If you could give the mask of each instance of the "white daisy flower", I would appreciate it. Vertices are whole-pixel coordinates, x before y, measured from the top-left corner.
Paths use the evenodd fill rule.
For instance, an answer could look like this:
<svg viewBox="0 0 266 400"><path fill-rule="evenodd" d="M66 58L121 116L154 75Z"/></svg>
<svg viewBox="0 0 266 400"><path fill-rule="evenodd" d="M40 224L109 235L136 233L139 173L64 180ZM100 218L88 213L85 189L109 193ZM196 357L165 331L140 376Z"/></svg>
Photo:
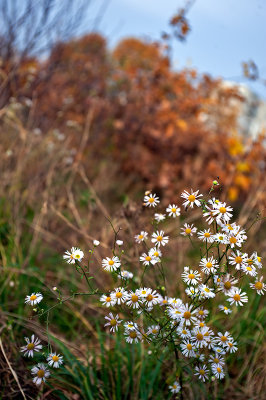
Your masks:
<svg viewBox="0 0 266 400"><path fill-rule="evenodd" d="M242 247L243 241L243 239L241 238L242 237L233 233L232 233L228 235L228 245L229 243L231 248L235 248L236 246L238 247Z"/></svg>
<svg viewBox="0 0 266 400"><path fill-rule="evenodd" d="M179 310L181 313L180 315L181 323L188 326L196 322L197 320L196 315L195 315L197 310L192 310L194 305L184 304L179 308Z"/></svg>
<svg viewBox="0 0 266 400"><path fill-rule="evenodd" d="M182 354L186 357L195 357L195 354L196 348L192 341L189 339L188 339L181 342L180 347Z"/></svg>
<svg viewBox="0 0 266 400"><path fill-rule="evenodd" d="M195 225L192 224L190 225L186 223L185 222L184 227L181 228L182 232L180 232L180 234L186 236L191 236L192 238L193 234L197 232L197 228L193 226Z"/></svg>
<svg viewBox="0 0 266 400"><path fill-rule="evenodd" d="M129 331L130 330L138 330L138 326L137 323L135 323L131 321L128 321L125 323L124 324L125 329Z"/></svg>
<svg viewBox="0 0 266 400"><path fill-rule="evenodd" d="M255 276L257 275L257 271L255 267L256 266L243 265L241 268L241 269L246 275Z"/></svg>
<svg viewBox="0 0 266 400"><path fill-rule="evenodd" d="M262 282L263 278L263 276L261 276L259 280L258 278L254 283L250 283L250 286L251 288L256 290L259 295L264 295L264 291L266 291L266 285Z"/></svg>
<svg viewBox="0 0 266 400"><path fill-rule="evenodd" d="M226 344L225 348L226 350L227 351L231 353L233 353L237 351L238 349L237 345L236 347L237 343L238 342L234 342L233 340L231 341L227 341Z"/></svg>
<svg viewBox="0 0 266 400"><path fill-rule="evenodd" d="M198 232L197 235L200 240L205 241L209 243L213 243L214 239L214 238L210 230L211 229L206 229L208 230L203 230Z"/></svg>
<svg viewBox="0 0 266 400"><path fill-rule="evenodd" d="M205 209L203 211L203 217L206 218L206 223L207 221L209 225L213 223L214 220L215 222L215 217L213 208L212 208L207 205L205 205Z"/></svg>
<svg viewBox="0 0 266 400"><path fill-rule="evenodd" d="M48 366L49 365L50 367L59 368L59 366L63 364L63 356L60 356L60 354L52 353L47 357Z"/></svg>
<svg viewBox="0 0 266 400"><path fill-rule="evenodd" d="M116 302L114 303L119 305L123 303L127 300L128 293L124 288L120 287L121 288L116 288L110 295L113 301L114 300Z"/></svg>
<svg viewBox="0 0 266 400"><path fill-rule="evenodd" d="M179 298L170 298L169 297L168 302L172 307L174 307L178 308L183 304L181 299Z"/></svg>
<svg viewBox="0 0 266 400"><path fill-rule="evenodd" d="M159 213L155 213L154 218L158 223L164 220L165 220L166 217L165 214Z"/></svg>
<svg viewBox="0 0 266 400"><path fill-rule="evenodd" d="M119 278L124 279L132 279L133 277L133 273L129 271L125 270L121 270L121 272L118 276Z"/></svg>
<svg viewBox="0 0 266 400"><path fill-rule="evenodd" d="M159 334L160 330L160 326L158 325L153 325L149 327L147 331L147 335L157 336Z"/></svg>
<svg viewBox="0 0 266 400"><path fill-rule="evenodd" d="M127 300L126 304L130 307L136 308L136 309L140 307L140 303L141 304L143 303L143 299L140 296L137 291L135 292L131 291L128 293Z"/></svg>
<svg viewBox="0 0 266 400"><path fill-rule="evenodd" d="M206 318L206 317L209 313L209 311L201 307L197 309L197 314L198 318L202 319Z"/></svg>
<svg viewBox="0 0 266 400"><path fill-rule="evenodd" d="M110 312L108 316L105 316L105 318L108 322L103 326L110 326L110 332L114 332L118 330L118 326L122 321L123 320L119 320L119 316L117 314L116 317L111 313Z"/></svg>
<svg viewBox="0 0 266 400"><path fill-rule="evenodd" d="M177 218L175 217L180 216L180 209L177 205L173 204L174 205L168 204L170 205L166 208L166 212L167 212L169 217Z"/></svg>
<svg viewBox="0 0 266 400"><path fill-rule="evenodd" d="M76 247L72 247L71 250L72 251L66 251L63 256L63 260L64 259L70 264L74 264L76 260L79 261L81 261L84 256L84 253L80 249Z"/></svg>
<svg viewBox="0 0 266 400"><path fill-rule="evenodd" d="M100 241L99 241L95 239L94 241L93 239L93 245L96 247L100 245Z"/></svg>
<svg viewBox="0 0 266 400"><path fill-rule="evenodd" d="M153 207L157 206L160 202L159 197L156 196L156 194L148 194L150 195L145 195L144 198L144 205L150 207L152 206Z"/></svg>
<svg viewBox="0 0 266 400"><path fill-rule="evenodd" d="M176 381L171 385L169 385L169 388L171 392L175 394L179 392L181 388L180 384Z"/></svg>
<svg viewBox="0 0 266 400"><path fill-rule="evenodd" d="M215 337L215 340L218 345L224 347L227 345L227 342L232 342L233 340L233 339L229 332L227 330L223 335L220 331L218 334L219 335ZM218 352L217 348L215 348L215 352Z"/></svg>
<svg viewBox="0 0 266 400"><path fill-rule="evenodd" d="M215 296L215 294L213 290L214 290L213 288L209 288L209 287L203 284L202 284L198 286L200 287L199 288L201 295L202 296L206 298L214 298Z"/></svg>
<svg viewBox="0 0 266 400"><path fill-rule="evenodd" d="M165 297L161 296L159 298L159 303L161 306L165 306L168 305L168 298L166 295Z"/></svg>
<svg viewBox="0 0 266 400"><path fill-rule="evenodd" d="M40 343L40 339L39 339L33 335L32 334L31 339L30 339L26 337L24 338L27 344L26 346L21 347L21 349L20 351L24 353L23 356L33 357L34 353L34 351L38 352L42 349L42 345Z"/></svg>
<svg viewBox="0 0 266 400"><path fill-rule="evenodd" d="M254 252L251 256L252 259L258 268L261 269L262 267L262 257L258 256L257 252Z"/></svg>
<svg viewBox="0 0 266 400"><path fill-rule="evenodd" d="M116 300L111 297L111 294L110 296L103 295L100 297L100 301L104 306L108 307L113 306L116 304Z"/></svg>
<svg viewBox="0 0 266 400"><path fill-rule="evenodd" d="M148 253L150 257L151 256L154 260L154 261L159 262L160 262L160 258L162 255L162 254L161 250L157 247L154 247L150 249Z"/></svg>
<svg viewBox="0 0 266 400"><path fill-rule="evenodd" d="M243 302L244 303L248 302L248 298L245 292L241 292L241 289L234 287L231 292L231 293L227 295L229 296L227 300L228 301L229 301L231 305L234 304L238 306L238 305L243 306Z"/></svg>
<svg viewBox="0 0 266 400"><path fill-rule="evenodd" d="M182 327L178 327L176 330L177 334L183 339L187 339L191 337L191 332L188 328Z"/></svg>
<svg viewBox="0 0 266 400"><path fill-rule="evenodd" d="M156 261L151 255L144 253L140 256L140 261L145 265L143 266L153 265L157 262Z"/></svg>
<svg viewBox="0 0 266 400"><path fill-rule="evenodd" d="M195 370L196 371L194 375L197 376L198 376L198 378L204 382L208 379L208 374L209 370L208 370L206 365L204 365L197 367L196 365Z"/></svg>
<svg viewBox="0 0 266 400"><path fill-rule="evenodd" d="M160 245L165 246L169 241L169 236L164 236L164 231L156 231L156 232L152 234L152 238L151 239L152 243L155 243L155 247L156 246L160 247Z"/></svg>
<svg viewBox="0 0 266 400"><path fill-rule="evenodd" d="M226 203L222 202L217 202L219 203L215 205L213 211L214 216L215 216L217 221L222 221L220 222L228 223L232 217L233 215L231 212L233 211L232 207L226 205Z"/></svg>
<svg viewBox="0 0 266 400"><path fill-rule="evenodd" d="M116 256L111 257L113 258L106 257L106 259L103 259L102 262L102 266L104 270L109 271L116 271L121 265L121 263L118 257Z"/></svg>
<svg viewBox="0 0 266 400"><path fill-rule="evenodd" d="M184 203L183 201L183 205L186 209L189 205L192 209L194 205L194 204L198 207L202 206L201 205L201 203L198 199L203 196L201 195L203 194L199 194L198 195L199 191L198 189L195 193L191 188L191 193L187 192L189 191L184 190L184 192L182 192L181 197L185 199Z"/></svg>
<svg viewBox="0 0 266 400"><path fill-rule="evenodd" d="M229 295L232 289L236 287L234 286L238 281L239 280L235 278L230 276L230 274L227 274L222 277L221 277L219 282L218 285L226 295Z"/></svg>
<svg viewBox="0 0 266 400"><path fill-rule="evenodd" d="M35 365L31 370L31 374L33 375L37 375L33 378L33 382L37 385L39 386L41 383L46 381L46 380L50 375L50 373L47 367L42 363L38 363L36 367Z"/></svg>
<svg viewBox="0 0 266 400"><path fill-rule="evenodd" d="M148 235L148 233L144 231L141 231L140 234L136 235L135 236L135 241L138 243L140 243L147 239Z"/></svg>
<svg viewBox="0 0 266 400"><path fill-rule="evenodd" d="M142 336L141 333L136 330L125 330L125 334L124 332L126 342L131 343L129 344L136 343L137 343L141 341L142 340Z"/></svg>
<svg viewBox="0 0 266 400"><path fill-rule="evenodd" d="M123 245L123 241L121 240L116 240L116 244L119 246L122 246Z"/></svg>
<svg viewBox="0 0 266 400"><path fill-rule="evenodd" d="M223 244L227 244L229 243L229 239L228 235L225 234L221 232L218 233L213 236L213 237L216 242Z"/></svg>
<svg viewBox="0 0 266 400"><path fill-rule="evenodd" d="M199 294L199 289L197 287L193 286L190 286L185 289L185 293L190 297L194 298L195 297Z"/></svg>
<svg viewBox="0 0 266 400"><path fill-rule="evenodd" d="M206 259L206 258L201 259L199 265L204 273L208 275L208 274L217 272L216 271L216 270L219 266L217 262L214 258L213 256Z"/></svg>
<svg viewBox="0 0 266 400"><path fill-rule="evenodd" d="M27 295L25 299L25 303L30 305L33 306L41 302L43 298L43 295L40 293L32 293L31 295Z"/></svg>
<svg viewBox="0 0 266 400"><path fill-rule="evenodd" d="M156 305L160 302L158 294L155 290L153 292L150 288L147 294L144 299L145 303L145 305L151 308L155 305Z"/></svg>
<svg viewBox="0 0 266 400"><path fill-rule="evenodd" d="M202 327L204 328L197 328L193 329L192 333L192 337L191 339L196 347L198 348L202 348L207 346L208 344L208 340L209 340L208 336L205 336L205 333L208 332L208 328L206 327Z"/></svg>
<svg viewBox="0 0 266 400"><path fill-rule="evenodd" d="M229 314L233 311L227 307L223 305L220 305L218 306L219 310L223 311L225 314Z"/></svg>
<svg viewBox="0 0 266 400"><path fill-rule="evenodd" d="M223 370L221 366L216 366L212 365L211 369L213 374L214 374L216 378L221 379L223 379L225 375Z"/></svg>
<svg viewBox="0 0 266 400"><path fill-rule="evenodd" d="M218 367L216 366L221 366L223 367L225 365L224 358L223 358L218 354L217 353L214 355L210 355L209 361L211 365L211 367L213 366Z"/></svg>
<svg viewBox="0 0 266 400"><path fill-rule="evenodd" d="M248 255L245 253L243 253L238 250L235 251L237 252L232 252L230 256L229 257L229 264L231 265L235 265L236 269L236 270L240 270L242 266L246 265L247 263Z"/></svg>
<svg viewBox="0 0 266 400"><path fill-rule="evenodd" d="M188 284L195 285L196 285L201 281L201 277L198 271L197 270L193 271L192 269L188 270L185 270L181 275L183 279L184 282Z"/></svg>

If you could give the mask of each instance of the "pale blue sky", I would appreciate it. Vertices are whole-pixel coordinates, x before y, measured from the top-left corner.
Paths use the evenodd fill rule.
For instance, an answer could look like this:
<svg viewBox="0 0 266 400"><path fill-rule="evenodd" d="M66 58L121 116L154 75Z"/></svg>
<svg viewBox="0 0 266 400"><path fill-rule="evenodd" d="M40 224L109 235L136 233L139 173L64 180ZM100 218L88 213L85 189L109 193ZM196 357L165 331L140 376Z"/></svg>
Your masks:
<svg viewBox="0 0 266 400"><path fill-rule="evenodd" d="M245 83L266 99L266 87L258 83L250 83L242 77L241 62L250 59L254 60L260 69L262 77L266 78L266 56L265 52L266 32L266 0L196 0L188 15L192 30L185 43L176 42L174 50L173 64L176 69L185 66L194 66L201 72L207 72L215 76L220 76L226 79ZM122 37L135 36L142 38L159 38L162 31L167 29L169 20L178 8L185 3L181 0L110 0L99 28L109 39L109 45L114 46ZM103 1L95 0L91 10L93 15L93 7L97 8Z"/></svg>

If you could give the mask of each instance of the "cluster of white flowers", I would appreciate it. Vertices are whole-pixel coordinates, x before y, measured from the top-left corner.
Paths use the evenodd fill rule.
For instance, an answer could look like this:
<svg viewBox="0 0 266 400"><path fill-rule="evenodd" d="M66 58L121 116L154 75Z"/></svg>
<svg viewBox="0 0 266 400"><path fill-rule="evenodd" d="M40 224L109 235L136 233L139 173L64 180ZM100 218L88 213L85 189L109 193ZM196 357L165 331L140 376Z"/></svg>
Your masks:
<svg viewBox="0 0 266 400"><path fill-rule="evenodd" d="M233 217L233 208L215 198L206 201L200 193L192 190L181 193L185 211L195 207L202 210L203 219L208 223L205 229L200 230L193 224L185 223L180 230L180 234L191 241L195 239L199 245L200 259L196 267L185 266L180 277L185 285L186 300L170 296L166 287L163 253L169 242L169 236L164 225L168 218L175 220L182 214L177 202L169 204L164 213L155 213L152 223L153 231L142 230L134 235L135 243L142 249L139 253L139 266L135 275L130 271L123 269L124 259L123 241L116 238L113 250L102 259L101 266L103 270L120 279L119 285L108 292L101 295L100 302L103 307L109 308L109 314L105 316L105 326L112 334L122 329L126 342L131 344L142 342L154 345L158 349L169 344L175 351L174 364L181 363L187 358L194 375L203 382L210 382L216 379L223 379L226 372L225 358L227 354L237 352L237 343L229 331L219 332L209 325L210 313L207 306L213 298L221 296L223 300L218 307L222 319L234 312L229 306L242 306L248 302L248 296L240 286L245 276L254 280L249 286L261 296L266 289L262 276L258 276L263 263L261 257L254 251L250 256L241 249L247 240L246 231L230 219ZM66 251L63 257L69 264L74 264L78 272L82 271L90 287L86 272L86 267L81 264L85 254L78 248L72 246L71 251ZM21 348L25 355L32 357L34 352L41 349L40 341L32 336L31 340L26 338L27 345ZM39 364L31 370L35 376L33 381L39 384L50 375L44 364ZM145 273L151 269L163 278L161 284L156 283L156 289L145 285ZM160 203L159 196L146 191L142 205L154 209ZM182 391L182 382L173 371L175 378L169 378L168 382L174 382L168 387L173 394ZM57 368L62 362L62 356L53 353L47 356L48 365ZM26 297L26 303L34 306L42 300L40 292ZM99 240L93 240L94 248L100 245ZM98 294L98 290L91 293Z"/></svg>
<svg viewBox="0 0 266 400"><path fill-rule="evenodd" d="M48 365L43 363L39 363L30 370L33 376L33 381L38 387L42 382L46 382L46 380L50 375L49 366L55 368L59 368L59 366L63 364L63 357L53 352L48 354L42 353L46 358ZM34 352L39 352L43 347L41 343L40 339L32 335L31 338L25 337L26 345L21 347L21 351L25 357L34 358ZM43 300L43 295L40 293L33 293L33 294L26 296L25 303L34 306Z"/></svg>
<svg viewBox="0 0 266 400"><path fill-rule="evenodd" d="M110 313L105 317L107 326L113 334L119 329L123 328L125 339L129 343L137 343L142 341L160 346L171 340L184 357L194 360L194 373L202 382L218 379L223 379L225 375L225 354L237 352L237 343L229 332L215 332L208 324L209 311L201 306L208 300L224 294L226 300L230 305L243 306L248 300L247 294L238 286L244 275L256 278L249 286L262 295L266 289L265 285L262 281L263 277L257 278L258 271L262 266L262 261L256 252L249 255L241 250L247 238L246 232L236 222L231 223L233 208L215 198L205 201L199 191L183 191L181 196L184 200L183 205L186 210L195 206L202 209L203 217L210 226L200 231L192 224L185 223L181 229L180 234L191 239L193 235L199 243L203 242L201 249L201 257L197 269L185 266L181 276L186 286L185 291L189 299L186 303L179 298L165 296L166 288L160 292L149 287L133 287L129 289L128 281L108 294L101 295L100 301L104 307L124 307L119 311L123 314L126 306L131 310L131 321L125 321L117 314ZM156 213L154 217L154 223L157 229L149 235L146 229L135 235L135 240L138 245L145 245L145 250L139 258L141 264L146 268L155 268L162 269L162 248L169 243L169 236L157 226L167 218L175 218L180 216L180 208L175 204L169 204L165 214ZM122 260L114 253L113 257L103 259L102 266L105 270L114 272L120 277ZM144 199L144 205L148 207L156 207L160 201L156 194L146 193ZM176 379L169 387L172 393L178 393L182 387ZM233 311L225 305L219 305L217 309L227 315ZM144 316L144 322L140 323L140 315Z"/></svg>

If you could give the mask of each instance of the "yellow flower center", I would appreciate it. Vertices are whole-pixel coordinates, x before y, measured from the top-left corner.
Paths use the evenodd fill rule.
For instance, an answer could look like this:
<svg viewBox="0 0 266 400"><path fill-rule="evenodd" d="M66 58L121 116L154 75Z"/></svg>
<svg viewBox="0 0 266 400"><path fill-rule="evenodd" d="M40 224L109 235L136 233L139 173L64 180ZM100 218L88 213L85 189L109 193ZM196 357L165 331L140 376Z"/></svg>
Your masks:
<svg viewBox="0 0 266 400"><path fill-rule="evenodd" d="M224 285L225 289L229 290L232 286L230 281L226 281L225 283L224 281Z"/></svg>
<svg viewBox="0 0 266 400"><path fill-rule="evenodd" d="M256 290L261 290L263 288L263 284L260 282L256 282L255 285L254 284Z"/></svg>
<svg viewBox="0 0 266 400"><path fill-rule="evenodd" d="M158 242L162 241L163 237L160 235L158 236L157 237L157 241L160 241Z"/></svg>
<svg viewBox="0 0 266 400"><path fill-rule="evenodd" d="M205 288L204 291L209 292L211 291L207 288Z"/></svg>
<svg viewBox="0 0 266 400"><path fill-rule="evenodd" d="M219 363L219 359L218 358L214 358L213 361L214 363L218 364Z"/></svg>
<svg viewBox="0 0 266 400"><path fill-rule="evenodd" d="M43 378L45 374L44 370L40 369L39 371L38 369L37 375L39 378Z"/></svg>
<svg viewBox="0 0 266 400"><path fill-rule="evenodd" d="M228 342L229 347L232 347L234 345L230 342Z"/></svg>
<svg viewBox="0 0 266 400"><path fill-rule="evenodd" d="M205 232L204 235L206 238L210 237L210 233L209 232Z"/></svg>
<svg viewBox="0 0 266 400"><path fill-rule="evenodd" d="M106 302L110 302L111 301L111 297L107 296L109 297L106 297Z"/></svg>
<svg viewBox="0 0 266 400"><path fill-rule="evenodd" d="M239 256L238 256L235 258L235 262L238 264L242 263L242 258Z"/></svg>
<svg viewBox="0 0 266 400"><path fill-rule="evenodd" d="M200 333L199 332L196 336L199 341L203 340L203 335Z"/></svg>
<svg viewBox="0 0 266 400"><path fill-rule="evenodd" d="M151 261L151 257L150 256L146 256L145 260L147 261Z"/></svg>
<svg viewBox="0 0 266 400"><path fill-rule="evenodd" d="M186 345L188 346L186 346L188 350L192 350L192 346L189 342L189 344Z"/></svg>
<svg viewBox="0 0 266 400"><path fill-rule="evenodd" d="M201 376L205 375L205 371L202 369L199 370L200 375L203 375Z"/></svg>
<svg viewBox="0 0 266 400"><path fill-rule="evenodd" d="M35 295L31 295L30 298L31 301L33 301L37 299L37 296Z"/></svg>
<svg viewBox="0 0 266 400"><path fill-rule="evenodd" d="M202 322L201 321L199 325L201 326L199 327L204 327L205 324Z"/></svg>
<svg viewBox="0 0 266 400"><path fill-rule="evenodd" d="M176 213L177 209L176 211L176 207L175 209L174 207L170 210L174 213Z"/></svg>
<svg viewBox="0 0 266 400"><path fill-rule="evenodd" d="M182 334L187 334L187 331L186 330L182 330Z"/></svg>
<svg viewBox="0 0 266 400"><path fill-rule="evenodd" d="M30 343L27 345L27 349L29 350L33 350L35 346L34 347L34 343Z"/></svg>
<svg viewBox="0 0 266 400"><path fill-rule="evenodd" d="M137 237L140 239L143 239L144 236L141 234Z"/></svg>
<svg viewBox="0 0 266 400"><path fill-rule="evenodd" d="M189 311L188 311L184 312L184 313L183 317L188 320L189 318L190 320L191 314Z"/></svg>
<svg viewBox="0 0 266 400"><path fill-rule="evenodd" d="M167 300L164 299L163 302L163 304L167 304L168 303Z"/></svg>
<svg viewBox="0 0 266 400"><path fill-rule="evenodd" d="M193 274L189 274L188 277L190 279L194 279L195 277L196 276L192 273Z"/></svg>
<svg viewBox="0 0 266 400"><path fill-rule="evenodd" d="M228 310L229 309L225 306L224 305L224 310Z"/></svg>
<svg viewBox="0 0 266 400"><path fill-rule="evenodd" d="M56 362L59 360L59 357L55 355L52 357L52 359L55 363Z"/></svg>
<svg viewBox="0 0 266 400"><path fill-rule="evenodd" d="M153 329L152 332L154 334L158 332L158 330L157 329Z"/></svg>
<svg viewBox="0 0 266 400"><path fill-rule="evenodd" d="M190 202L194 202L195 201L195 197L192 193L190 196L189 194L188 201Z"/></svg>
<svg viewBox="0 0 266 400"><path fill-rule="evenodd" d="M207 262L206 266L207 268L211 268L212 267L212 263L211 262Z"/></svg>
<svg viewBox="0 0 266 400"><path fill-rule="evenodd" d="M258 262L261 262L261 257L258 256L257 258Z"/></svg>
<svg viewBox="0 0 266 400"><path fill-rule="evenodd" d="M249 265L253 265L253 260L252 259L248 259L247 262Z"/></svg>
<svg viewBox="0 0 266 400"><path fill-rule="evenodd" d="M109 263L108 261L109 265L113 265L114 263L114 261L113 260L109 260Z"/></svg>
<svg viewBox="0 0 266 400"><path fill-rule="evenodd" d="M129 334L130 337L134 339L137 337L137 333L135 331L131 331Z"/></svg>
<svg viewBox="0 0 266 400"><path fill-rule="evenodd" d="M198 314L202 316L203 314L204 316L204 311L203 310L199 310Z"/></svg>
<svg viewBox="0 0 266 400"><path fill-rule="evenodd" d="M240 301L241 298L239 294L235 294L233 297L235 301Z"/></svg>
<svg viewBox="0 0 266 400"><path fill-rule="evenodd" d="M80 258L80 255L78 254L77 253L75 257L78 259Z"/></svg>
<svg viewBox="0 0 266 400"><path fill-rule="evenodd" d="M110 322L111 326L116 326L117 324L117 323L116 319L111 319Z"/></svg>
<svg viewBox="0 0 266 400"><path fill-rule="evenodd" d="M229 230L233 230L233 227L229 224L225 225L227 226Z"/></svg>
<svg viewBox="0 0 266 400"><path fill-rule="evenodd" d="M245 268L249 271L252 271L252 268L251 267L247 267Z"/></svg>
<svg viewBox="0 0 266 400"><path fill-rule="evenodd" d="M234 244L238 241L237 240L235 237L231 237L230 240L231 243Z"/></svg>
<svg viewBox="0 0 266 400"><path fill-rule="evenodd" d="M153 295L149 294L147 297L147 301L150 301L154 298Z"/></svg>
<svg viewBox="0 0 266 400"><path fill-rule="evenodd" d="M219 367L217 367L217 372L220 373L221 373L221 368Z"/></svg>
<svg viewBox="0 0 266 400"><path fill-rule="evenodd" d="M131 298L132 302L134 302L134 303L138 301L138 296L134 294L133 294Z"/></svg>
<svg viewBox="0 0 266 400"><path fill-rule="evenodd" d="M173 389L176 389L178 387L174 384L172 385Z"/></svg>
<svg viewBox="0 0 266 400"><path fill-rule="evenodd" d="M186 228L185 231L186 234L190 234L191 233L191 229L190 228Z"/></svg>
<svg viewBox="0 0 266 400"><path fill-rule="evenodd" d="M221 340L222 342L226 342L228 340L226 336L221 336Z"/></svg>
<svg viewBox="0 0 266 400"><path fill-rule="evenodd" d="M224 207L220 207L219 209L220 213L224 214L225 212L226 214L226 208Z"/></svg>
<svg viewBox="0 0 266 400"><path fill-rule="evenodd" d="M152 203L156 200L152 197L150 197L148 201L150 202L148 203Z"/></svg>
<svg viewBox="0 0 266 400"><path fill-rule="evenodd" d="M156 250L154 253L155 258L156 257L160 256L159 255L159 254Z"/></svg>
<svg viewBox="0 0 266 400"><path fill-rule="evenodd" d="M117 298L120 298L124 295L120 292L117 292L116 295Z"/></svg>

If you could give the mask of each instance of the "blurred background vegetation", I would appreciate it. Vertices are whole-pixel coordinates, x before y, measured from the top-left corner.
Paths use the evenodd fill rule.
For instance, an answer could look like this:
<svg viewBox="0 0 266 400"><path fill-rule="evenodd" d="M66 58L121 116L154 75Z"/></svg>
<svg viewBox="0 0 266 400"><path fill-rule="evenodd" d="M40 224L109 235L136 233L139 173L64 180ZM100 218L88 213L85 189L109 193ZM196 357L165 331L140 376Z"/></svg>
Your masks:
<svg viewBox="0 0 266 400"><path fill-rule="evenodd" d="M171 44L174 39L184 41L192 28L189 23L189 10L193 2L188 2L170 19L169 32L163 32L161 40L142 40L133 37L123 40L111 49L106 38L97 29L97 23L103 11L101 7L86 35L77 35L89 5L86 1L1 1L0 58L0 142L1 157L0 206L1 327L0 360L1 398L6 399L65 399L170 399L165 381L172 370L172 360L166 353L150 355L144 345L126 346L120 338L112 340L102 329L105 311L99 308L96 301L80 298L54 310L49 317L49 332L53 345L65 356L66 364L39 394L31 379L28 365L19 352L24 337L34 331L45 343L47 339L47 317L38 319L24 307L25 295L37 290L45 293L46 309L56 302L53 286L59 286L65 296L84 289L84 284L70 267L62 262L62 253L72 246L80 246L86 254L94 239L100 240L103 246L95 253L96 261L92 268L97 286L107 291L111 284L109 276L99 271L100 259L107 255L113 240L113 234L108 219L117 227L122 227L121 239L129 243L146 222L141 205L144 191L151 188L161 197L163 206L176 201L184 189L192 188L207 192L213 180L219 177L220 186L217 195L235 208L239 223L250 230L246 252L256 250L265 257L265 167L265 130L259 128L255 136L240 121L249 100L241 88L192 69L174 70L171 64ZM240 343L239 352L229 359L229 374L224 384L211 387L185 382L185 392L188 399L263 399L265 394L263 371L265 360L265 310L262 306L262 300L247 288L251 305L228 320L227 328ZM195 263L198 256L184 238L176 237L175 248L169 253L168 284L172 295L180 295L180 273L185 263ZM128 243L128 265L134 271L138 258L137 250ZM255 64L244 63L245 76L257 79ZM221 317L215 316L213 322L217 328L224 329ZM178 232L176 224L167 228L170 233ZM200 217L195 212L193 219L195 224ZM192 222L189 215L180 222Z"/></svg>

